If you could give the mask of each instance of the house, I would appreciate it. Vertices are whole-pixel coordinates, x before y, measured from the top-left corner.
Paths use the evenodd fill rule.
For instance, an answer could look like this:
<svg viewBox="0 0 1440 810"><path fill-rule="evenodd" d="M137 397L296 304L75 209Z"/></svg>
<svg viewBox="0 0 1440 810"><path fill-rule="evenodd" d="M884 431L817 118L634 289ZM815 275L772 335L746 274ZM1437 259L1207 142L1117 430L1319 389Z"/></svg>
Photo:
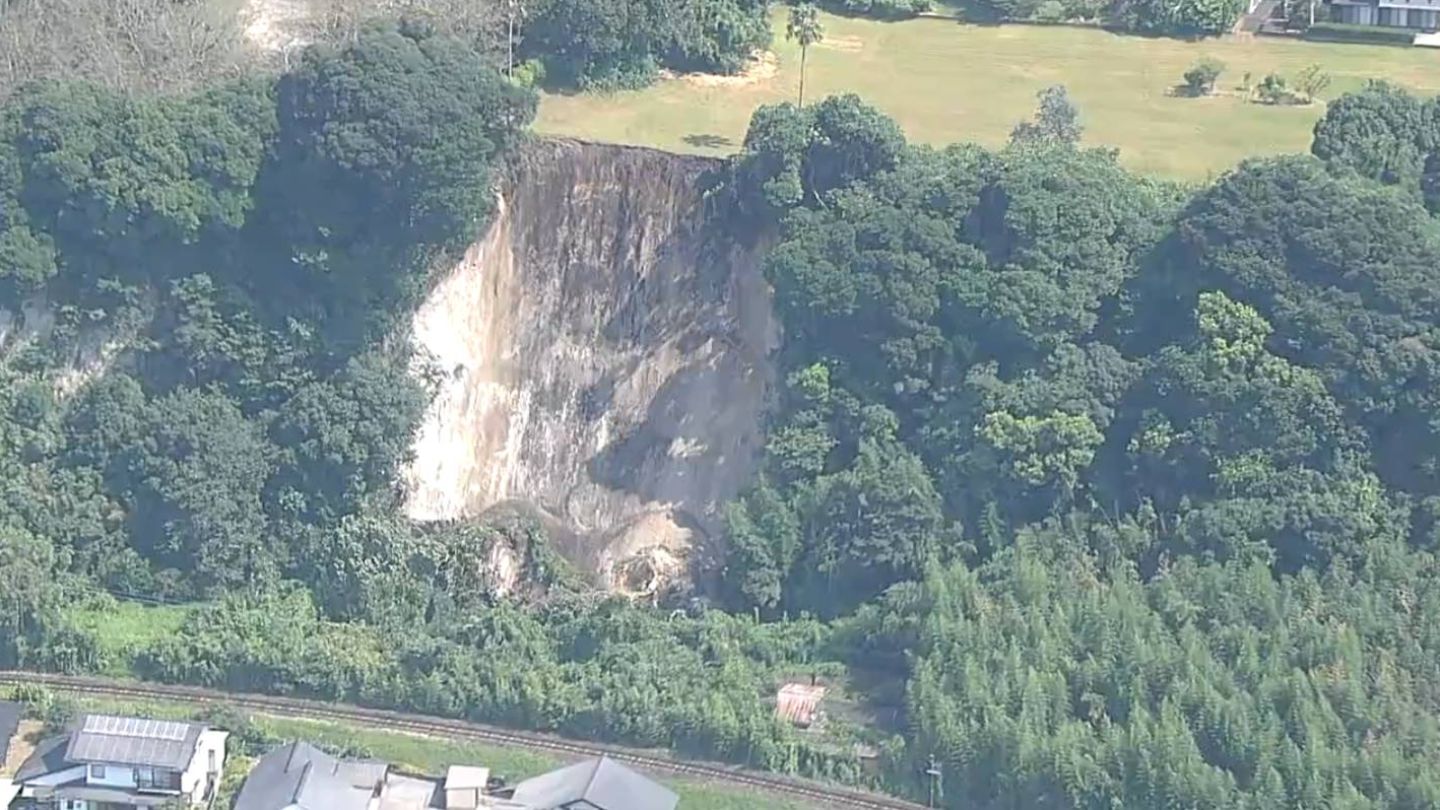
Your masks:
<svg viewBox="0 0 1440 810"><path fill-rule="evenodd" d="M516 785L511 800L514 804L535 810L674 810L678 802L678 795L608 757L583 761L524 781Z"/></svg>
<svg viewBox="0 0 1440 810"><path fill-rule="evenodd" d="M271 750L262 757L249 774L233 806L233 810L422 810L445 807L446 794L435 780L403 774L380 761L338 758L306 742L292 742Z"/></svg>
<svg viewBox="0 0 1440 810"><path fill-rule="evenodd" d="M367 810L378 795L388 769L385 763L363 760L341 760L307 743L293 742L267 752L251 770L234 804L234 810Z"/></svg>
<svg viewBox="0 0 1440 810"><path fill-rule="evenodd" d="M338 758L306 742L292 742L269 751L254 765L233 805L233 810L675 810L678 799L674 793L608 758L587 760L519 783L514 789L491 793L492 781L486 767L451 766L441 780L399 773L384 762Z"/></svg>
<svg viewBox="0 0 1440 810"><path fill-rule="evenodd" d="M1330 0L1330 19L1339 23L1413 29L1420 31L1434 31L1440 28L1440 0Z"/></svg>
<svg viewBox="0 0 1440 810"><path fill-rule="evenodd" d="M107 810L152 807L179 802L193 806L205 806L213 797L222 773L228 733L199 724L96 714L83 716L70 732L41 741L12 778L21 789L16 807L50 810Z"/></svg>

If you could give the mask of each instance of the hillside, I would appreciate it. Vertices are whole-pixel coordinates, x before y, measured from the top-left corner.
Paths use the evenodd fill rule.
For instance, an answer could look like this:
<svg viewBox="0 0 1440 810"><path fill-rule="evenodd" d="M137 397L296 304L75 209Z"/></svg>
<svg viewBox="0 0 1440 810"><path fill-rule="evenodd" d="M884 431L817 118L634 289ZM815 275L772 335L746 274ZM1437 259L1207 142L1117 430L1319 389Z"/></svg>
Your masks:
<svg viewBox="0 0 1440 810"><path fill-rule="evenodd" d="M919 144L881 108L854 94L759 106L725 160L533 135L538 67L590 93L649 81L663 69L736 71L764 34L765 10L741 0L669 5L556 3L529 16L518 64L498 66L483 40L414 18L362 26L278 66L146 90L62 76L12 89L0 117L0 666L115 675L386 707L641 747L884 790L953 808L1436 808L1440 793L1440 373L1440 100L1376 82L1327 103L1304 153L1249 159L1200 184L1136 174L1114 150L1089 148L1086 112L1063 86L1048 87L1002 143ZM789 684L826 690L810 723L776 711ZM159 610L119 609L114 596L173 604Z"/></svg>

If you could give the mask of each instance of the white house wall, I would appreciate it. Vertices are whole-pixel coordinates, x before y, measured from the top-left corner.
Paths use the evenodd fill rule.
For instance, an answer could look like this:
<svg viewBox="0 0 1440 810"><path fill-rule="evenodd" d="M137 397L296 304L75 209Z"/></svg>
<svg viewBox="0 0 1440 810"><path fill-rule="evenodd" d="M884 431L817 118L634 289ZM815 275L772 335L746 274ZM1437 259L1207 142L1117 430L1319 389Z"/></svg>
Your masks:
<svg viewBox="0 0 1440 810"><path fill-rule="evenodd" d="M210 764L213 755L214 766L213 771L217 777L223 772L228 732L208 728L199 737L195 754L186 770L181 775L181 791L197 803L203 800L207 777L212 771Z"/></svg>
<svg viewBox="0 0 1440 810"><path fill-rule="evenodd" d="M103 764L104 772L103 778L95 776L94 768L90 766L86 781L87 785L133 790L136 786L133 766L116 764Z"/></svg>

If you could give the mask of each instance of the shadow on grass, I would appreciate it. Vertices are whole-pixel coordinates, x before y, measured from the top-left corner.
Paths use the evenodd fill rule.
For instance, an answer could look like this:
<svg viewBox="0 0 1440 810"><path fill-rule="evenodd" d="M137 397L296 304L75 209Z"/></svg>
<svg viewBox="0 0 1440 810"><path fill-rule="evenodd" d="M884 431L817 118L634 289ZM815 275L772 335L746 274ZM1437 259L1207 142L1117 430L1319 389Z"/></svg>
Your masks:
<svg viewBox="0 0 1440 810"><path fill-rule="evenodd" d="M711 133L693 133L683 137L683 141L688 145L700 148L707 148L716 149L734 145L734 141L729 137Z"/></svg>

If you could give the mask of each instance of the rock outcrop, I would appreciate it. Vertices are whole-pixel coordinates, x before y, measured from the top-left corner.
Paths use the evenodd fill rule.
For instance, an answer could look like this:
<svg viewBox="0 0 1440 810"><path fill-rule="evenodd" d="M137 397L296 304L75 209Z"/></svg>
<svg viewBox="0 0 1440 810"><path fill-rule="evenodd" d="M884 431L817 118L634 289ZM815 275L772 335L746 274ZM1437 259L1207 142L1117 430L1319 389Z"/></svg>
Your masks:
<svg viewBox="0 0 1440 810"><path fill-rule="evenodd" d="M416 440L414 462L406 469L407 513L419 521L473 518L502 503L541 511L566 555L613 589L648 592L673 579L718 524L718 508L750 479L760 450L762 414L773 382L768 356L778 341L767 288L758 269L758 247L736 244L708 209L699 182L714 161L638 148L540 140L515 158L489 231L433 288L414 315L414 341L437 391Z"/></svg>

